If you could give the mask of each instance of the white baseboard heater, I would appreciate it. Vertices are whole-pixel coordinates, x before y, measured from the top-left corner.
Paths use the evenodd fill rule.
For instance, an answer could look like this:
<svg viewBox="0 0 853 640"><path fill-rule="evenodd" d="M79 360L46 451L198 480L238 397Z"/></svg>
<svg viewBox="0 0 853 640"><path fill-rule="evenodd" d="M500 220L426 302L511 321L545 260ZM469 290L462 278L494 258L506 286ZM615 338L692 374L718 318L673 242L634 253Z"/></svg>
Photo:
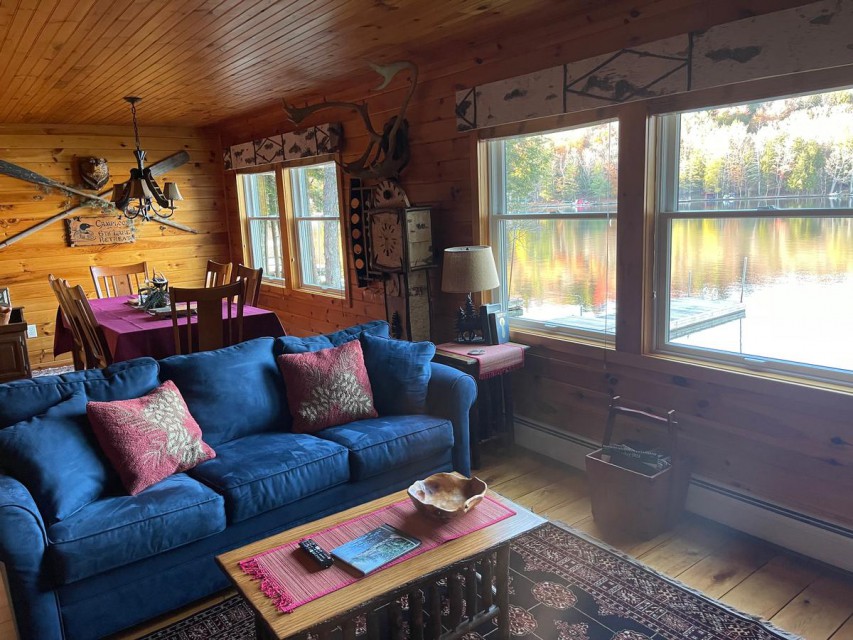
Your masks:
<svg viewBox="0 0 853 640"><path fill-rule="evenodd" d="M686 510L794 551L853 573L853 529L793 510L778 504L749 495L694 474L688 490ZM521 416L515 416L515 441L517 445L582 470L585 470L585 455L600 446L591 440L559 430Z"/></svg>

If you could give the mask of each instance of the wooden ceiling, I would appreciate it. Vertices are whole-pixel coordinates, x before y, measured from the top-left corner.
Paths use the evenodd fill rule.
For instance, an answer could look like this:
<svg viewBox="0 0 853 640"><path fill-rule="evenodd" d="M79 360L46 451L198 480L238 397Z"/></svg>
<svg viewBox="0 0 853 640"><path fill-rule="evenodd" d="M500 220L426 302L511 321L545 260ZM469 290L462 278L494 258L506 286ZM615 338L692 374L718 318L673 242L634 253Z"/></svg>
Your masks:
<svg viewBox="0 0 853 640"><path fill-rule="evenodd" d="M344 86L376 82L366 63L409 59L423 66L440 60L476 59L478 47L499 47L498 37L523 33L525 29L566 24L566 31L608 17L629 23L645 7L654 8L655 0L374 0L0 0L0 123L128 124L131 116L122 96L141 95L140 125L207 125L288 98L326 93ZM755 5L802 3L795 0L743 0L745 13ZM684 0L683 5L702 6L705 0Z"/></svg>
<svg viewBox="0 0 853 640"><path fill-rule="evenodd" d="M345 0L146 0L0 0L0 123L82 123L125 124L131 116L122 96L135 95L144 97L138 111L143 124L205 125L289 95L294 96L328 89L356 78L365 81L366 61L388 62L425 51L443 41L459 40L486 30L504 28L523 15L549 15L590 5L590 0Z"/></svg>

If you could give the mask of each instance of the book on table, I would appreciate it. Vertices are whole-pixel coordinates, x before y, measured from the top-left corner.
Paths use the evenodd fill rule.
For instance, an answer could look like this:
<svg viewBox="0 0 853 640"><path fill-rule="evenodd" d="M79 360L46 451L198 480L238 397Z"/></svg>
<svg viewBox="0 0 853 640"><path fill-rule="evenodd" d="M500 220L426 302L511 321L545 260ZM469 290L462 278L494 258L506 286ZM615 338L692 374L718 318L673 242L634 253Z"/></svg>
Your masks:
<svg viewBox="0 0 853 640"><path fill-rule="evenodd" d="M388 524L384 524L330 551L331 555L365 575L393 561L420 546L421 541Z"/></svg>

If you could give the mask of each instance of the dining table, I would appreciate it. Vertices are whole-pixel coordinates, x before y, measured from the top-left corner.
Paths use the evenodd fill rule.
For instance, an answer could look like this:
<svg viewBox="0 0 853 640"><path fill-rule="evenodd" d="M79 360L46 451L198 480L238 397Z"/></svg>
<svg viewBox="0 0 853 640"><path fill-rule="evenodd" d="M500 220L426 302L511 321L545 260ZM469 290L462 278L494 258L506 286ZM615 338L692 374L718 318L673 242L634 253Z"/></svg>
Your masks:
<svg viewBox="0 0 853 640"><path fill-rule="evenodd" d="M176 354L172 318L152 315L130 303L137 296L120 296L110 298L94 299L89 301L94 315L99 324L111 352L113 361L117 362L143 356L159 359ZM275 337L287 335L275 312L244 304L243 331L243 340L269 336ZM71 330L65 323L60 310L58 308L54 344L54 357L72 351L73 337ZM232 303L232 316L236 316L236 305ZM180 326L187 321L183 318L179 318ZM227 312L223 302L223 318ZM195 323L196 318L193 314L190 321Z"/></svg>

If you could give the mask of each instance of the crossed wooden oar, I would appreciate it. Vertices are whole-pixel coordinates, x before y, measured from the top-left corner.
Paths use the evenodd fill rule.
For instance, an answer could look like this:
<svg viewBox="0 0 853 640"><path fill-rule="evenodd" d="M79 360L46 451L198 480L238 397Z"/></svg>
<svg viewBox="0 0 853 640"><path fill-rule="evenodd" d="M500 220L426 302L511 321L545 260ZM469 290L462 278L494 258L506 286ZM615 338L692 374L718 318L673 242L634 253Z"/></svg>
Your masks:
<svg viewBox="0 0 853 640"><path fill-rule="evenodd" d="M112 188L96 194L88 193L66 185L25 168L0 159L0 173L15 178L28 182L59 190L81 198L81 203L42 221L33 226L10 237L0 243L1 250L27 237L56 222L66 218L81 210L94 206L113 208L113 204L106 197L112 194ZM150 165L151 174L155 176L160 175L186 164L189 160L189 155L185 150L176 153ZM198 233L195 229L155 215L153 219L162 224L191 233Z"/></svg>

